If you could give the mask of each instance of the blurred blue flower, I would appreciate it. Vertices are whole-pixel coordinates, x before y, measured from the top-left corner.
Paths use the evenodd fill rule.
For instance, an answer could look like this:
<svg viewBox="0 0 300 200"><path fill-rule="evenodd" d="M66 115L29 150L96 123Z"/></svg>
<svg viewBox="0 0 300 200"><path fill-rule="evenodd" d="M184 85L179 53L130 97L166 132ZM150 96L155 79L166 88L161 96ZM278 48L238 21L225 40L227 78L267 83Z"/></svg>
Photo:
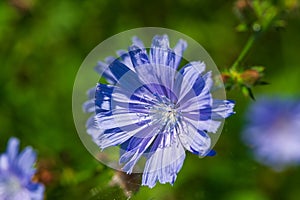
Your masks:
<svg viewBox="0 0 300 200"><path fill-rule="evenodd" d="M8 143L6 152L0 155L0 200L39 200L43 199L44 187L42 184L36 183L32 181L33 175L35 174L35 170L33 166L36 160L36 154L31 147L26 147L19 155L19 140L15 138L11 138Z"/></svg>
<svg viewBox="0 0 300 200"><path fill-rule="evenodd" d="M252 146L256 158L259 162L272 168L277 171L283 170L286 167L300 164L300 111L300 102L293 99L278 97L274 98L270 97L265 97L259 99L250 106L247 115L247 119L248 123L243 133L243 139L251 148Z"/></svg>
<svg viewBox="0 0 300 200"><path fill-rule="evenodd" d="M211 77L211 72L204 73L206 67L204 62L190 62L178 70L182 55L188 44L181 39L172 50L169 46L168 35L154 36L149 53L138 38L133 38L133 45L129 47L129 51L118 51L120 59L108 58L105 64L100 62L97 69L107 80L108 84L98 83L95 89L90 90L91 100L84 105L86 111L95 111L96 115L88 120L87 125L88 131L101 149L119 145L121 149L119 162L123 166L122 170L131 173L139 160L146 158L142 180L142 185L146 185L151 188L155 186L156 182L173 184L185 158L185 149L199 156L213 155L211 148L211 140L207 132L216 133L223 119L233 114L234 103L230 101L213 99L210 90L213 85L213 81ZM93 94L96 98L93 103Z"/></svg>

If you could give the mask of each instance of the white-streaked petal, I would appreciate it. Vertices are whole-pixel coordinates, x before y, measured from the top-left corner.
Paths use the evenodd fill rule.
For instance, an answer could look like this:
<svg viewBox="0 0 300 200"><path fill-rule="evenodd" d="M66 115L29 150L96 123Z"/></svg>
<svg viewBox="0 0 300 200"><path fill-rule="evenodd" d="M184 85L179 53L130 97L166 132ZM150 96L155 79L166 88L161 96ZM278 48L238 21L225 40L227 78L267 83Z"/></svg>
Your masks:
<svg viewBox="0 0 300 200"><path fill-rule="evenodd" d="M89 118L86 123L87 133L93 137L93 139L97 139L99 136L103 131L103 130L99 128L97 121L95 117L95 114L94 114L90 117Z"/></svg>
<svg viewBox="0 0 300 200"><path fill-rule="evenodd" d="M145 51L135 46L131 46L129 49L130 51L129 53L133 64L141 82L151 88L148 88L154 93L158 93L162 95L169 96L167 97L171 96L170 92L173 87L174 80L176 72L176 70L169 65L172 60L174 61L174 54L170 51L172 50L165 50L168 52L168 56L169 56L165 63L150 63L148 56ZM160 84L160 87L152 87L149 85L154 85L159 86ZM165 90L167 91L162 90L162 86L168 89ZM161 50L156 50L159 51ZM165 92L166 94L163 93Z"/></svg>
<svg viewBox="0 0 300 200"><path fill-rule="evenodd" d="M174 50L175 55L175 59L174 68L177 69L179 67L181 59L182 59L183 53L187 47L187 42L184 40L180 39L176 45L173 50Z"/></svg>
<svg viewBox="0 0 300 200"><path fill-rule="evenodd" d="M116 78L115 77L112 73L109 68L109 64L105 63L106 62L99 61L95 67L96 68L94 68L96 72L100 75L101 75L101 77L104 77L106 81L110 84L114 84L116 82ZM100 77L98 78L100 79Z"/></svg>
<svg viewBox="0 0 300 200"><path fill-rule="evenodd" d="M134 71L134 68L132 63L128 52L124 50L119 50L118 49L117 54L119 57L120 62L127 66L130 70Z"/></svg>
<svg viewBox="0 0 300 200"><path fill-rule="evenodd" d="M199 78L202 80L201 73L205 70L205 66L204 62L191 62L189 63L183 67L177 75L174 86L174 90L175 92L179 97L179 101L185 97L188 93L192 91L194 96L195 94L192 90L193 87ZM205 82L197 83L199 84L203 84L204 87Z"/></svg>
<svg viewBox="0 0 300 200"><path fill-rule="evenodd" d="M206 105L211 105L212 107L212 97L210 91L212 85L211 72L207 72L203 77L199 77L190 88L188 85L186 90L181 89L179 101L181 108L185 112L193 111L197 110L199 111Z"/></svg>
<svg viewBox="0 0 300 200"><path fill-rule="evenodd" d="M140 47L134 46L130 46L129 49L129 54L134 67L137 68L139 66L147 64L151 64L150 63L147 53L144 50L139 48Z"/></svg>
<svg viewBox="0 0 300 200"><path fill-rule="evenodd" d="M132 173L132 171L134 167L138 161L144 154L145 152L150 146L154 140L155 139L155 135L160 131L158 130L151 126L152 127L147 127L143 130L141 130L145 133L138 133L141 135L145 135L145 138L138 138L140 141L138 145L131 149L126 149L125 154L124 152L120 158L120 162L123 163L127 162L126 163L123 167L122 170L124 170L128 173ZM146 137L149 136L148 138Z"/></svg>
<svg viewBox="0 0 300 200"><path fill-rule="evenodd" d="M233 114L234 114L233 107L234 109L234 102L229 100L222 100L214 99L213 103L212 112L212 118L215 119L224 119L228 117Z"/></svg>
<svg viewBox="0 0 300 200"><path fill-rule="evenodd" d="M83 111L87 113L95 112L95 99L90 99L92 100L89 100L85 102L84 103L82 107L83 107Z"/></svg>
<svg viewBox="0 0 300 200"><path fill-rule="evenodd" d="M161 66L168 66L167 62L168 63L170 63L170 51L171 53L169 46L169 40L167 35L162 35L164 36L156 36L153 38L150 50L150 60L152 64L155 64ZM175 62L175 58L174 56L174 60Z"/></svg>
<svg viewBox="0 0 300 200"><path fill-rule="evenodd" d="M184 120L189 123L192 124L195 128L200 130L205 131L212 133L216 133L217 132L219 128L222 123L222 121L218 121L207 119L209 120L200 120L200 116L199 115L191 116L191 114L186 114L182 116L184 116Z"/></svg>
<svg viewBox="0 0 300 200"><path fill-rule="evenodd" d="M210 93L205 93L207 94L202 93L198 96L194 96L194 97L189 99L181 104L180 109L183 113L187 113L196 112L199 114L200 114L200 110L203 109L207 108L208 106L211 107L213 102L213 100Z"/></svg>
<svg viewBox="0 0 300 200"><path fill-rule="evenodd" d="M109 56L105 58L105 63L109 65L116 60L116 58L112 56Z"/></svg>
<svg viewBox="0 0 300 200"><path fill-rule="evenodd" d="M156 151L154 151L152 155L148 158L146 162L142 180L142 185L145 185L151 188L155 187L157 180L161 183L168 183L173 184L175 181L178 173L182 167L185 156L185 152L183 147L179 141L177 137L172 142L170 146L166 146L162 148L158 147ZM163 144L161 143L159 146Z"/></svg>
<svg viewBox="0 0 300 200"><path fill-rule="evenodd" d="M122 63L118 60L115 60L114 62L110 64L109 68L117 80L117 85L125 90L132 91L137 88L143 85L140 81L139 77L138 76L135 71L133 71L128 67Z"/></svg>
<svg viewBox="0 0 300 200"><path fill-rule="evenodd" d="M182 121L179 125L179 131L180 129L179 136L180 140L185 149L200 156L204 156L210 151L211 145L211 140L209 136L202 130L198 130L196 127L189 123L185 121Z"/></svg>
<svg viewBox="0 0 300 200"><path fill-rule="evenodd" d="M111 100L111 96L113 92L114 88L114 86L110 85L101 84L97 84L97 86L95 96L95 105L96 113L105 112L106 112L112 109Z"/></svg>
<svg viewBox="0 0 300 200"><path fill-rule="evenodd" d="M96 117L98 125L101 129L111 129L119 127L119 128L127 126L136 124L137 126L142 123L147 121L151 121L151 117L149 115L141 113L141 114L133 112L129 112L128 110L124 109L117 109L107 114L97 114Z"/></svg>
<svg viewBox="0 0 300 200"><path fill-rule="evenodd" d="M101 149L104 149L108 147L115 146L121 144L125 142L132 137L136 135L145 129L146 129L150 126L147 124L145 124L137 127L134 123L133 125L126 126L126 130L121 129L117 127L117 128L106 130L105 131L98 139L98 144Z"/></svg>
<svg viewBox="0 0 300 200"><path fill-rule="evenodd" d="M133 45L137 46L142 49L146 48L145 47L143 41L142 43L142 39L141 41L137 36L134 36L132 39Z"/></svg>

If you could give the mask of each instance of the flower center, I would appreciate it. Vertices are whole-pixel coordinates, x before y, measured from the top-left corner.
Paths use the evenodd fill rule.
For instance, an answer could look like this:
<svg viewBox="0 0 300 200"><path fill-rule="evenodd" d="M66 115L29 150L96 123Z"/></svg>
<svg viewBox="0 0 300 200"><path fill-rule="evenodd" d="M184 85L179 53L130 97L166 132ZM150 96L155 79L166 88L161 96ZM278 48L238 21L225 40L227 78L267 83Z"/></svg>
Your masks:
<svg viewBox="0 0 300 200"><path fill-rule="evenodd" d="M160 121L161 125L162 125L162 129L169 131L175 127L178 122L181 118L181 114L179 110L178 112L178 105L177 105L170 101L167 97L163 96L155 95L157 100L155 104L151 106L150 111L150 115L152 116L152 120L159 121Z"/></svg>

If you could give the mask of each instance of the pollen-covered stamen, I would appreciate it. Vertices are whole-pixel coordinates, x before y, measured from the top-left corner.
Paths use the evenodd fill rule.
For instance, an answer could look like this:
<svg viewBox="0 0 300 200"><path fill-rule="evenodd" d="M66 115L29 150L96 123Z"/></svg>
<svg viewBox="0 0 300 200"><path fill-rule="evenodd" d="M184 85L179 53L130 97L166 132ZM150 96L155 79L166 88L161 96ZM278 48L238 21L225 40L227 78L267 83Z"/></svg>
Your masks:
<svg viewBox="0 0 300 200"><path fill-rule="evenodd" d="M155 120L160 121L162 127L165 127L162 129L169 131L175 127L177 123L181 120L181 113L178 109L178 105L177 105L172 102L165 96L155 95L156 97L157 102L153 105L151 106L150 110L150 114L152 118L152 120L157 121Z"/></svg>

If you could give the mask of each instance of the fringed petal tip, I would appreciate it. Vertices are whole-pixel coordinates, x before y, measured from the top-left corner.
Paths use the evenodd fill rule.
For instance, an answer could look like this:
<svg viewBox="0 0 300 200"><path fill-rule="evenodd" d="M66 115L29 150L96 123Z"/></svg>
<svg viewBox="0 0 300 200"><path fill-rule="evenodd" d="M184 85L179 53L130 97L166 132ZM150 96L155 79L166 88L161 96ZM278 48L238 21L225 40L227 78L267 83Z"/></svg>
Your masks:
<svg viewBox="0 0 300 200"><path fill-rule="evenodd" d="M142 49L143 49L145 48L144 44L137 36L133 36L132 39L132 41L133 45L134 45Z"/></svg>
<svg viewBox="0 0 300 200"><path fill-rule="evenodd" d="M167 35L165 34L163 35L158 35L154 36L153 40L152 41L152 48L158 48L165 49L169 49L169 39Z"/></svg>
<svg viewBox="0 0 300 200"><path fill-rule="evenodd" d="M236 113L234 110L233 112L233 110L235 106L235 101L233 100L224 100L225 106L227 109L227 115L225 115L225 119L226 118Z"/></svg>
<svg viewBox="0 0 300 200"><path fill-rule="evenodd" d="M95 111L95 100L89 100L85 102L84 102L82 106L82 108L83 112L87 113L91 113Z"/></svg>
<svg viewBox="0 0 300 200"><path fill-rule="evenodd" d="M184 52L188 45L186 41L182 39L179 39L179 40L175 47L174 48L175 53L180 56L182 56L183 52Z"/></svg>
<svg viewBox="0 0 300 200"><path fill-rule="evenodd" d="M144 178L145 173L144 172L143 177L141 185L144 186L146 186L150 188L151 189L156 186L157 182L162 183L160 184L164 184L168 183L172 186L173 186L176 180L177 176L177 174L172 175L174 176L169 176L167 180L160 180L160 178L157 178L151 181L148 181L149 178L145 177ZM149 173L147 174L145 175L147 176L152 176L154 175Z"/></svg>
<svg viewBox="0 0 300 200"><path fill-rule="evenodd" d="M214 100L213 102L213 106L212 110L213 112L213 116L212 114L213 119L219 120L220 119L224 119L236 113L233 111L234 105L235 107L235 102L232 100Z"/></svg>
<svg viewBox="0 0 300 200"><path fill-rule="evenodd" d="M148 159L146 163L142 179L142 185L148 186L149 188L153 188L158 181L163 184L167 183L174 184L178 173L182 167L184 162L185 156L185 151L182 145L178 145L180 140L178 138L176 142L176 139L173 144L169 147L162 148L158 148Z"/></svg>

